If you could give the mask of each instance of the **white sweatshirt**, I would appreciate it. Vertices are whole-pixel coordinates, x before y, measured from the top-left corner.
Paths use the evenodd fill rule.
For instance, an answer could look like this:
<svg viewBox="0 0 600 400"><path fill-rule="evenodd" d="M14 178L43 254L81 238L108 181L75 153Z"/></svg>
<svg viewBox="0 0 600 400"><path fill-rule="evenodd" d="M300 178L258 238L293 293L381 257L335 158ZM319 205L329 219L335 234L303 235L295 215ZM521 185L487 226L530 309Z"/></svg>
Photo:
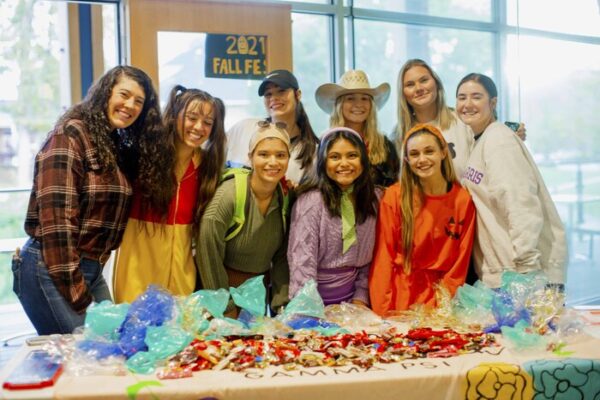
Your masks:
<svg viewBox="0 0 600 400"><path fill-rule="evenodd" d="M503 123L495 122L488 126L475 144L467 163L467 167L462 177L462 183L470 192L477 210L477 232L473 250L476 269L480 279L489 287L499 287L501 283L501 275L503 271L510 270L522 273L539 270L543 270L552 283L564 283L567 258L567 248L564 228L557 211L534 161L522 141Z"/></svg>
<svg viewBox="0 0 600 400"><path fill-rule="evenodd" d="M457 177L461 177L465 170L469 155L474 144L473 133L470 127L461 121L454 112L455 120L448 129L442 131L445 140L447 141L452 158L453 164ZM429 124L431 124L439 128L434 120Z"/></svg>
<svg viewBox="0 0 600 400"><path fill-rule="evenodd" d="M441 131L444 138L448 144L450 151L454 169L457 177L460 179L465 170L469 155L475 142L473 132L470 127L460 120L458 116L454 110L451 111L454 116L454 120L448 129L444 130L441 127L437 119L427 122L427 124L437 127ZM397 132L397 126L395 126L392 132ZM401 156L400 150L398 155Z"/></svg>

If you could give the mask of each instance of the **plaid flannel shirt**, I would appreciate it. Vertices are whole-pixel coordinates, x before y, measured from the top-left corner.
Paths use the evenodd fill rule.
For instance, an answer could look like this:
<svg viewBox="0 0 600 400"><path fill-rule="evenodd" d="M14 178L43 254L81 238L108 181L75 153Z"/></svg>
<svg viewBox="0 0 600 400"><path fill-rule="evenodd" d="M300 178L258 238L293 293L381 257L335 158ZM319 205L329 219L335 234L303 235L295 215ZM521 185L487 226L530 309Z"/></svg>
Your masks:
<svg viewBox="0 0 600 400"><path fill-rule="evenodd" d="M132 189L125 175L117 168L109 172L101 169L97 159L96 152L85 127L81 121L73 120L68 123L65 129L53 132L35 158L34 179L25 224L25 232L41 242L42 258L57 288L76 312L82 313L92 301L92 296L79 267L80 259L85 258L96 260L104 265L113 249L117 248L121 240L127 221Z"/></svg>

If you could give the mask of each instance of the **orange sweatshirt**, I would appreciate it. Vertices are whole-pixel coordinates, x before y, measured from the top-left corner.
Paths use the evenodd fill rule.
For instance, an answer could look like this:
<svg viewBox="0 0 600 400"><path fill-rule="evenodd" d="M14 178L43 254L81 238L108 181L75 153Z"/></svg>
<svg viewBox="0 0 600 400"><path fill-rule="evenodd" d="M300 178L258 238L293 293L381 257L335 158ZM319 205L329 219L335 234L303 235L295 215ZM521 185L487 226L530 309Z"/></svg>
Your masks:
<svg viewBox="0 0 600 400"><path fill-rule="evenodd" d="M404 260L401 232L400 184L397 183L387 189L380 204L376 234L376 242L369 280L369 289L372 308L377 314L382 315L391 310L406 310L414 303L435 306L435 295L434 284L440 282L454 295L457 288L464 283L469 265L475 228L475 209L469 193L456 182L448 193L438 196L426 196L424 203L415 218L411 271L408 275L403 272Z"/></svg>

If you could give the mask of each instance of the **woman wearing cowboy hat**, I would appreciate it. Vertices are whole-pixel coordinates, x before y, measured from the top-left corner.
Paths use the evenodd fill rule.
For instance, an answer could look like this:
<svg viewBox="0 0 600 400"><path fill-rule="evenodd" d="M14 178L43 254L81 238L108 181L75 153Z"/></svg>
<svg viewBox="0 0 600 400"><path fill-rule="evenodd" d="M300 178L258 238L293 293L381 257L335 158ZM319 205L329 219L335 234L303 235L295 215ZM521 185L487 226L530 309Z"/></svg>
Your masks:
<svg viewBox="0 0 600 400"><path fill-rule="evenodd" d="M390 88L389 83L383 83L373 89L370 85L366 72L359 70L349 70L341 76L339 84L329 83L320 86L317 90L315 95L317 103L321 109L330 115L330 127L347 127L355 130L363 137L368 150L369 160L372 166L371 171L374 184L381 186L390 186L398 180L399 162L394 144L378 130L376 110L381 108L389 98Z"/></svg>

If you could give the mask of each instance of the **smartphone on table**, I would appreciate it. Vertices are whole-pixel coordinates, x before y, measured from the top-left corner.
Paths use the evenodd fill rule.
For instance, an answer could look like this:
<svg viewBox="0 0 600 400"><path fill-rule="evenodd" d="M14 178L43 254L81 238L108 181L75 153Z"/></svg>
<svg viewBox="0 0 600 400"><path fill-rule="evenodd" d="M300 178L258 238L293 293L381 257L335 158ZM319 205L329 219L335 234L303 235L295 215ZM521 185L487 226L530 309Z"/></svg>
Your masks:
<svg viewBox="0 0 600 400"><path fill-rule="evenodd" d="M33 350L23 359L6 379L3 384L3 389L14 390L22 390L37 389L52 386L61 374L63 369L60 357L51 354L44 350Z"/></svg>

